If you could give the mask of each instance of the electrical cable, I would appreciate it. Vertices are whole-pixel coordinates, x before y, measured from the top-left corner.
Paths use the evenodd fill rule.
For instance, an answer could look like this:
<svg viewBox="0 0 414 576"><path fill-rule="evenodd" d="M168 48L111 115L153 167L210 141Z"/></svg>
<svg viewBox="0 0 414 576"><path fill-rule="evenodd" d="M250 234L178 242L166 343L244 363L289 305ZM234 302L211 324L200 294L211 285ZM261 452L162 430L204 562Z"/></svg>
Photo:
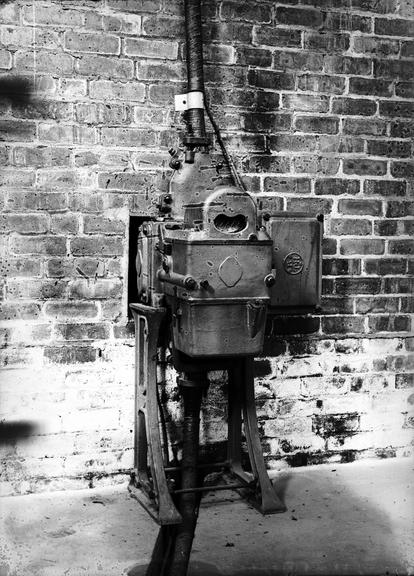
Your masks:
<svg viewBox="0 0 414 576"><path fill-rule="evenodd" d="M229 154L222 138L219 127L212 113L207 99L204 93L204 104L207 115L212 126L219 145L221 149L224 158L230 169L230 171L235 183L238 187L244 191L246 191L246 188L238 172L233 160Z"/></svg>

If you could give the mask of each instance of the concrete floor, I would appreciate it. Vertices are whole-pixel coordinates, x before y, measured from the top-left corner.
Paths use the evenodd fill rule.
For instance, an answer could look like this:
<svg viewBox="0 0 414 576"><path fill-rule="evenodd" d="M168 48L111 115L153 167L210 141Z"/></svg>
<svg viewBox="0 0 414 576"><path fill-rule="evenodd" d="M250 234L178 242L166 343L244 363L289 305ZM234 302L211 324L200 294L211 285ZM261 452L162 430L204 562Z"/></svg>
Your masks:
<svg viewBox="0 0 414 576"><path fill-rule="evenodd" d="M203 500L193 550L190 569L190 576L351 575L357 574L386 575L414 574L413 519L413 461L408 459L393 459L295 469L278 475L276 481L277 491L288 507L288 511L282 514L263 517L232 492L210 494ZM1 502L0 563L0 576L137 576L143 574L157 534L157 526L140 506L128 495L126 485L116 487L3 498Z"/></svg>

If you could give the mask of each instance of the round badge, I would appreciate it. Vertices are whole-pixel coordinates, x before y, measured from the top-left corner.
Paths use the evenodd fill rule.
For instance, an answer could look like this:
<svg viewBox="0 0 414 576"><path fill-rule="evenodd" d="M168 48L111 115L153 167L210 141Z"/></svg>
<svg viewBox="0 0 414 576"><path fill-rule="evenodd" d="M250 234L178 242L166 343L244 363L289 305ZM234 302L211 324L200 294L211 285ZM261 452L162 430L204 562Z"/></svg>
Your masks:
<svg viewBox="0 0 414 576"><path fill-rule="evenodd" d="M290 252L285 258L283 264L285 270L288 274L293 275L299 274L303 270L304 264L302 257L297 252Z"/></svg>

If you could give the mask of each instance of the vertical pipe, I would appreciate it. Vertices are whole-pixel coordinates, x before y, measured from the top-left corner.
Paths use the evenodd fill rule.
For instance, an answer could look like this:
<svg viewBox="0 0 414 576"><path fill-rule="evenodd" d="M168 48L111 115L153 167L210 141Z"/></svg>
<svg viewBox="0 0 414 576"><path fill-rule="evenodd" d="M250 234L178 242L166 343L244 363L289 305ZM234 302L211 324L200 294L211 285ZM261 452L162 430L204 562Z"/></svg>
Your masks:
<svg viewBox="0 0 414 576"><path fill-rule="evenodd" d="M182 474L181 489L189 489L197 487L198 479L197 466L199 439L200 408L202 399L203 387L196 384L192 386L182 386L182 391L184 406L183 441L182 468ZM168 576L185 576L187 572L197 520L200 495L193 492L181 493L179 507L183 522L177 528L173 552Z"/></svg>
<svg viewBox="0 0 414 576"><path fill-rule="evenodd" d="M184 0L185 19L186 47L188 91L200 91L204 93L203 52L201 16L201 4L200 0ZM205 122L204 115L204 109L198 108L188 109L188 119L190 135L200 138L206 138Z"/></svg>

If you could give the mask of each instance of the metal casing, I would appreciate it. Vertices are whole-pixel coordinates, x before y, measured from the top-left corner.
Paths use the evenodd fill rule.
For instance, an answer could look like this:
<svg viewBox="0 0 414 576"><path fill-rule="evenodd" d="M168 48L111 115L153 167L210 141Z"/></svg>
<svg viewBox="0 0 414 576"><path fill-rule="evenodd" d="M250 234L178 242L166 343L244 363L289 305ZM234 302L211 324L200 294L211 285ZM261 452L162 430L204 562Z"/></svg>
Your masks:
<svg viewBox="0 0 414 576"><path fill-rule="evenodd" d="M186 299L209 300L239 298L269 298L269 290L265 284L264 279L272 269L272 245L270 240L261 240L252 241L229 239L191 239L173 238L172 243L173 271L184 276L191 276L197 279L198 288L190 293L183 288L179 288L177 295ZM172 285L165 284L165 293L172 293ZM208 282L208 286L203 289L203 281Z"/></svg>
<svg viewBox="0 0 414 576"><path fill-rule="evenodd" d="M181 300L175 310L173 308L173 338L175 347L189 356L194 357L258 355L262 350L264 339L266 314L269 300L265 299L251 299L217 300L208 302L200 300L185 301Z"/></svg>
<svg viewBox="0 0 414 576"><path fill-rule="evenodd" d="M271 216L266 223L266 229L273 242L273 266L276 280L270 294L271 298L270 313L301 313L313 311L320 306L321 286L321 247L323 227L323 216L314 217L300 213L294 213L280 212Z"/></svg>

